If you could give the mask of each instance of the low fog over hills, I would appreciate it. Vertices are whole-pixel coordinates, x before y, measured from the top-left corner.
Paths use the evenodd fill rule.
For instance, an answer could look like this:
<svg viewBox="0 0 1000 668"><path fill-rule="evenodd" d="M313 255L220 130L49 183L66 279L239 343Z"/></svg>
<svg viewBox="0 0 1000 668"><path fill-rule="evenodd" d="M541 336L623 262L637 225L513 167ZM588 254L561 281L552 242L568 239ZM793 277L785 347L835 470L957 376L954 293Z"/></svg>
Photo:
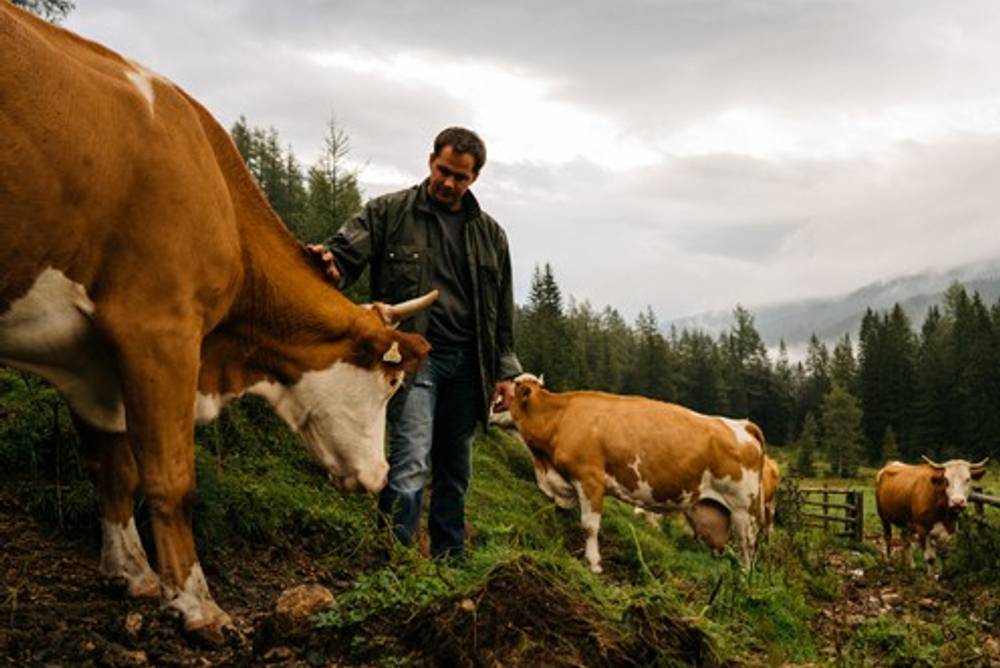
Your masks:
<svg viewBox="0 0 1000 668"><path fill-rule="evenodd" d="M755 317L756 327L769 348L776 348L783 338L794 358L796 350L803 350L813 332L825 342L833 342L848 332L856 344L861 319L866 309L888 310L897 302L901 304L916 328L920 326L930 305L940 303L949 285L956 282L963 284L969 293L977 291L989 306L1000 297L1000 259L964 265L944 272L928 272L889 279L869 284L840 297L804 300L748 307ZM664 325L667 330L672 326L678 329L699 329L716 335L732 324L732 311L711 311L669 321Z"/></svg>

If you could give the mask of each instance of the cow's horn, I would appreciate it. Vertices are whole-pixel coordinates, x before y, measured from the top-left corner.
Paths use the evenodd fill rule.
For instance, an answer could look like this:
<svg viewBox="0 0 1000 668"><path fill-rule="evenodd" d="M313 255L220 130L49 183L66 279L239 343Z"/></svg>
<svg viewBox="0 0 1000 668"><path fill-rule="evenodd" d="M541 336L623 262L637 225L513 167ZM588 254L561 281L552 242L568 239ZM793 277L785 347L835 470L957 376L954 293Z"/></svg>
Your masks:
<svg viewBox="0 0 1000 668"><path fill-rule="evenodd" d="M934 461L929 458L925 455L922 455L922 457L927 463L936 468L942 469L947 467Z"/></svg>
<svg viewBox="0 0 1000 668"><path fill-rule="evenodd" d="M384 354L382 360L388 363L397 364L402 362L402 356L399 349L399 345L398 341L394 341L389 348Z"/></svg>
<svg viewBox="0 0 1000 668"><path fill-rule="evenodd" d="M989 461L991 457L987 457L979 462L970 465L970 469L980 469L984 468Z"/></svg>
<svg viewBox="0 0 1000 668"><path fill-rule="evenodd" d="M427 308L437 300L439 294L437 290L432 290L425 295L394 305L388 305L381 311L383 318L388 320L387 324L398 322L417 313L418 312Z"/></svg>

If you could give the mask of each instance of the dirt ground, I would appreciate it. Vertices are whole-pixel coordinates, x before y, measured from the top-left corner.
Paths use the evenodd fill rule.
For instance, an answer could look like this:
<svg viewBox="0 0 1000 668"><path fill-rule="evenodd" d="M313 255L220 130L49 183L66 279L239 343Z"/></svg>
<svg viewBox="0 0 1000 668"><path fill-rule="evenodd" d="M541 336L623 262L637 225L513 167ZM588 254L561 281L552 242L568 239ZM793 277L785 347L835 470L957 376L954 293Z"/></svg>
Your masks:
<svg viewBox="0 0 1000 668"><path fill-rule="evenodd" d="M96 542L74 541L62 535L52 536L9 496L0 490L0 665L23 666L250 666L265 663L280 665L330 665L324 658L286 647L269 647L262 656L254 654L254 634L265 624L279 594L290 586L320 580L336 592L337 584L306 562L296 562L292 555L263 550L225 557L204 567L216 601L231 614L242 635L223 648L193 646L181 633L179 622L160 608L158 602L129 600L115 593L98 573L99 547Z"/></svg>
<svg viewBox="0 0 1000 668"><path fill-rule="evenodd" d="M864 569L853 566L842 556L833 554L828 564L840 577L839 593L833 600L819 604L813 625L816 635L821 641L821 652L827 659L839 665L845 661L845 649L858 629L868 621L884 616L896 617L912 627L919 623L930 625L939 624L943 615L952 614L968 606L969 592L962 592L926 574L921 563L906 571L898 562L886 569L881 563L876 567ZM1000 667L1000 629L994 627L973 612L960 613L978 627L978 656L971 654L968 647L959 648L963 655L946 661L946 665ZM989 609L995 594L987 588L975 595L976 601L972 608ZM881 535L866 536L866 540L878 549L882 547ZM898 557L899 544L893 542L894 555Z"/></svg>

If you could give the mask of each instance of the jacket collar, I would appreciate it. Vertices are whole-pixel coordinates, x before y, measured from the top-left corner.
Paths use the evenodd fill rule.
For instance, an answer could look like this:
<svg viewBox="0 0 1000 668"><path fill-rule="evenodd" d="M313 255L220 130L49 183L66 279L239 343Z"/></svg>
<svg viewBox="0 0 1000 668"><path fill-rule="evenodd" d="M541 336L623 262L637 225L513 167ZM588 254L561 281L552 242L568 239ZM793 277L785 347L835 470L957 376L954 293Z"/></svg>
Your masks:
<svg viewBox="0 0 1000 668"><path fill-rule="evenodd" d="M433 213L434 209L434 205L430 202L427 192L427 186L430 179L425 179L417 188L417 194L415 202L415 207L423 212ZM466 220L472 220L480 217L481 213L481 209L478 201L470 190L468 189L463 197L463 208L466 213Z"/></svg>

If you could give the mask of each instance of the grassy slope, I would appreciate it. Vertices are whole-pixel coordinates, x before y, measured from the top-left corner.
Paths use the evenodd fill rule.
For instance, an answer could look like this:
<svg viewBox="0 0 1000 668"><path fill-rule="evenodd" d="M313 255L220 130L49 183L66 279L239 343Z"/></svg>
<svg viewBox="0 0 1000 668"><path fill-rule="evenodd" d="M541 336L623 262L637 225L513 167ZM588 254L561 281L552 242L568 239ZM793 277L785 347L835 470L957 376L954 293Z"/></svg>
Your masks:
<svg viewBox="0 0 1000 668"><path fill-rule="evenodd" d="M294 441L259 404L249 402L229 410L223 420L199 432L199 497L196 521L201 554L207 564L246 543L264 543L309 554L332 578L351 582L308 642L345 661L398 665L446 662L456 665L501 662L507 665L666 665L743 663L753 665L816 661L826 640L816 635L815 610L837 599L840 576L828 564L840 553L869 569L877 561L872 550L855 554L806 532L777 530L753 573L742 575L732 558L714 559L674 520L657 529L634 517L629 507L610 501L600 534L606 574L594 577L582 560L583 535L576 513L559 511L535 489L529 458L519 442L494 430L478 439L475 447L473 483L469 498L469 519L478 531L468 564L458 569L421 559L415 550L395 547L377 525L373 498L339 496ZM67 421L50 389L0 370L0 468L42 519L72 531L94 531L92 490L83 477ZM881 623L852 645L854 654L900 655L899 627ZM935 654L947 640L925 637L908 655Z"/></svg>

